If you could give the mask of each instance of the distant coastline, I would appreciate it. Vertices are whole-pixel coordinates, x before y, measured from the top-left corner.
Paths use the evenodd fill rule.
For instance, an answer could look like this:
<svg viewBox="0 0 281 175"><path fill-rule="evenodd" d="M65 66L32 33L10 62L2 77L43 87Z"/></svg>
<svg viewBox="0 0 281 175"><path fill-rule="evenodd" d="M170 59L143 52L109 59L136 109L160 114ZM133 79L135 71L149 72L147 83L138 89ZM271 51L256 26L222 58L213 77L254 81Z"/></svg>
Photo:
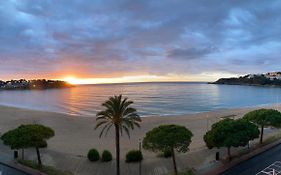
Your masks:
<svg viewBox="0 0 281 175"><path fill-rule="evenodd" d="M0 90L37 90L52 89L69 88L74 86L68 83L68 82L57 80L48 80L44 79L30 80L21 79L19 80L14 80L4 81L0 80Z"/></svg>
<svg viewBox="0 0 281 175"><path fill-rule="evenodd" d="M281 72L269 72L271 73L261 74L250 74L236 78L222 78L214 82L208 83L211 84L216 84L235 85L240 85L255 86L274 87L281 87Z"/></svg>

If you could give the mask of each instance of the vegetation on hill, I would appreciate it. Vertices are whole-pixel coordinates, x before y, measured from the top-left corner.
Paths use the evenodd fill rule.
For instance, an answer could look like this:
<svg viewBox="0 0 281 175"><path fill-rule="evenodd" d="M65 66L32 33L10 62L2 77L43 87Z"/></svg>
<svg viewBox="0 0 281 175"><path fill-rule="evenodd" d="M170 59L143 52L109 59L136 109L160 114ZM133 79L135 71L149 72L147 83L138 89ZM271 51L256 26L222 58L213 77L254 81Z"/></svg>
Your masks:
<svg viewBox="0 0 281 175"><path fill-rule="evenodd" d="M0 81L0 89L5 90L24 90L39 89L37 90L46 89L65 88L73 87L74 86L68 83L68 82L56 80L44 80L46 79L30 80L20 79L20 80Z"/></svg>
<svg viewBox="0 0 281 175"><path fill-rule="evenodd" d="M216 81L211 84L219 84L236 85L253 85L270 86L281 86L281 79L279 79L275 78L271 79L262 74L263 75L259 75L249 76L250 75L243 76L236 78L222 78Z"/></svg>

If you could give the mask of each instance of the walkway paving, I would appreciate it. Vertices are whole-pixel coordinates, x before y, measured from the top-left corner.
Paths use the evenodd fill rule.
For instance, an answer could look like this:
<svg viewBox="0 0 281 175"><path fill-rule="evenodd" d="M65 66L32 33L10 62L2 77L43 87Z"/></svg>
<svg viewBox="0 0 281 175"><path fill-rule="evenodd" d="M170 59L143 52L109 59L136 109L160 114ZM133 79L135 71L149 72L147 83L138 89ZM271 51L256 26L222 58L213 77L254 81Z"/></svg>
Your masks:
<svg viewBox="0 0 281 175"><path fill-rule="evenodd" d="M0 175L30 175L26 173L25 172L21 171L18 170L5 165L0 163Z"/></svg>
<svg viewBox="0 0 281 175"><path fill-rule="evenodd" d="M48 151L44 151L43 156L43 160L47 163L54 166L61 168L61 169L70 171L78 175L110 175L115 174L115 160L107 163L99 162L89 162L86 157L81 157L61 154L56 152ZM142 171L141 169L143 175L163 175L172 172L172 159L156 158L151 159L146 159L142 162L141 167L142 165ZM177 156L177 162L179 170L183 170L190 167L188 162L194 161L194 163L201 162L201 158L198 156L183 156L179 155L181 156ZM131 174L138 175L139 173L139 163L132 163L128 164L123 160L121 160L121 174L124 175L133 175ZM194 157L198 157L199 161Z"/></svg>
<svg viewBox="0 0 281 175"><path fill-rule="evenodd" d="M7 152L2 149L0 149L0 175L28 175L28 173L26 173L20 170L14 168L10 166L7 165L11 162L12 158L13 160L13 156L12 154L8 154Z"/></svg>
<svg viewBox="0 0 281 175"><path fill-rule="evenodd" d="M44 164L53 166L59 169L73 172L76 175L110 175L115 174L115 160L108 163L98 162L89 162L86 157L65 154L45 149L41 150L42 159ZM212 169L216 167L220 167L223 163L214 161L214 157L216 150L199 149L199 150L185 154L181 155L177 155L177 164L179 171L188 169L186 168L191 168L196 169L198 174L202 174L207 170ZM167 175L173 171L172 160L163 158L155 157L156 158L145 159L142 163L142 175ZM122 160L121 161L121 175L139 175L139 163L133 163L129 164ZM2 150L2 155L0 151L1 158L4 154L7 159L12 159L13 152L6 147L0 145L0 150ZM32 160L36 160L36 155L34 149L30 149L25 151L25 157ZM220 151L222 155L226 152L223 148ZM217 174L215 172L211 174Z"/></svg>
<svg viewBox="0 0 281 175"><path fill-rule="evenodd" d="M115 174L115 160L108 163L98 162L89 162L86 157L77 156L73 155L69 155L49 150L43 149L42 148L41 152L43 163L49 165L53 166L59 169L73 172L76 175L110 175ZM142 163L142 168L141 170L143 175L164 175L168 174L173 171L172 163L171 159L160 158L155 156L155 158L149 159L145 159ZM202 163L206 156L197 156L194 151L185 155L178 155L177 158L178 170L184 170L188 168ZM123 160L121 160L121 175L139 175L139 163L132 163L128 164ZM36 155L33 149L25 150L25 156L27 159L36 160ZM13 152L6 147L0 145L0 150L8 157L12 158ZM205 155L210 153L206 153L204 150L200 152Z"/></svg>

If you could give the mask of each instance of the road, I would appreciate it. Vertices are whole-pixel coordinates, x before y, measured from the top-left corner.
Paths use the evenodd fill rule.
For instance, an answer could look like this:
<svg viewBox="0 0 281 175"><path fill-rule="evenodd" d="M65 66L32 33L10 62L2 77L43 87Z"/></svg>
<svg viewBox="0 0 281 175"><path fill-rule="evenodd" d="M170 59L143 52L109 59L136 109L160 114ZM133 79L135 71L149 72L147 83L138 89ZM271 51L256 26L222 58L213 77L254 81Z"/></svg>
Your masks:
<svg viewBox="0 0 281 175"><path fill-rule="evenodd" d="M28 174L17 170L6 166L0 163L0 175L28 175Z"/></svg>
<svg viewBox="0 0 281 175"><path fill-rule="evenodd" d="M272 164L277 161L281 161L281 143L273 148L248 160L241 163L232 168L231 168L224 172L219 175L255 175L266 168ZM259 175L263 174L264 173L260 173Z"/></svg>

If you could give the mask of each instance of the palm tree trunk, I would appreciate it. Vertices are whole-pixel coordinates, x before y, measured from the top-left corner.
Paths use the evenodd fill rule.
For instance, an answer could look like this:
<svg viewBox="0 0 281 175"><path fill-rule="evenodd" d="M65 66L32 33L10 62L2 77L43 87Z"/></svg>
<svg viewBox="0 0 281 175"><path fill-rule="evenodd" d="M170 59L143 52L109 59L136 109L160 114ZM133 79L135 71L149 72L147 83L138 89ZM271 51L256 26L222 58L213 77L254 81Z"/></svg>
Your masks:
<svg viewBox="0 0 281 175"><path fill-rule="evenodd" d="M227 147L228 160L231 161L231 156L230 147Z"/></svg>
<svg viewBox="0 0 281 175"><path fill-rule="evenodd" d="M36 147L36 150L38 162L39 167L42 167L42 163L40 154L39 149L40 148Z"/></svg>
<svg viewBox="0 0 281 175"><path fill-rule="evenodd" d="M172 155L173 165L174 171L174 175L177 175L178 174L177 169L176 161L175 156L174 148L172 148Z"/></svg>
<svg viewBox="0 0 281 175"><path fill-rule="evenodd" d="M116 138L115 136L116 144L116 175L120 175L120 135L119 126L117 125L115 125L115 130Z"/></svg>
<svg viewBox="0 0 281 175"><path fill-rule="evenodd" d="M264 143L263 142L263 139L264 127L265 126L261 125L261 129L260 138L260 144Z"/></svg>

